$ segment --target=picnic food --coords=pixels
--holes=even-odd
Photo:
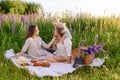
[[[23,66],[28,65],[26,58],[23,56],[21,56],[17,58],[16,61],[17,63]]]
[[[38,62],[38,60],[36,59],[32,59],[31,62],[34,63]]]
[[[33,66],[37,66],[48,67],[50,66],[50,63],[46,61],[38,61],[34,63]]]
[[[32,65],[35,66],[42,66],[43,64],[43,62],[39,61],[36,62]]]

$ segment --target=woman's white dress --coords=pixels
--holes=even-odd
[[[61,56],[67,58],[67,57],[72,55],[71,48],[72,50],[72,43],[70,38],[65,38],[64,42],[62,43],[63,42],[58,42],[57,44],[57,48],[55,52],[52,54],[55,54],[55,56]]]
[[[32,38],[27,38],[23,47],[22,50],[23,51],[25,52],[28,51],[28,55],[32,58],[36,59],[43,60],[52,56],[53,56],[51,53],[42,48],[43,45],[43,47],[47,45],[46,44],[40,37],[37,37],[36,40]]]

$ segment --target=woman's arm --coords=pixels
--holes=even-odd
[[[26,52],[29,46],[29,40],[27,39],[24,44],[22,50],[17,54],[17,58],[18,57],[24,54],[24,52]]]
[[[54,38],[44,47],[46,48],[50,48],[50,47],[53,43],[55,40],[55,38]]]
[[[21,50],[16,56],[17,56],[17,59],[20,55],[21,57],[24,53],[25,52]]]
[[[53,43],[55,40],[55,38],[53,38],[47,45],[41,38],[42,42],[42,46],[45,48],[50,48],[50,47]]]
[[[67,62],[70,63],[71,63],[72,59],[72,51],[71,53],[72,47],[72,43],[70,39],[68,38],[67,37],[64,41],[65,49],[68,57]]]

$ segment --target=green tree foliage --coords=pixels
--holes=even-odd
[[[30,3],[24,2],[20,0],[0,0],[0,13],[6,13],[4,14],[13,13],[25,14],[38,13],[40,9],[42,11],[43,11],[42,6],[40,4]]]
[[[41,13],[43,9],[41,5],[40,4],[30,3],[26,3],[26,7],[25,12],[27,14],[36,13],[40,12],[38,11],[41,10]]]

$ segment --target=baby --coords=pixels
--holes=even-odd
[[[56,30],[56,27],[63,27],[65,29],[61,32],[64,33],[65,33],[62,39],[65,39],[67,37],[71,39],[72,39],[71,33],[70,33],[68,28],[67,28],[65,23],[61,22],[60,22],[58,18],[53,18],[52,23],[53,25],[55,30],[54,31]],[[58,41],[56,40],[58,39],[56,39],[53,44],[53,48],[56,49],[56,45]],[[58,37],[57,36],[54,32],[54,37]]]
[[[52,23],[52,25],[54,26],[55,30],[56,28],[60,22],[58,18],[53,18]]]
[[[70,37],[68,38],[72,39],[71,33],[70,32],[68,28],[67,28],[65,23],[61,22],[60,22],[58,18],[54,18],[52,21],[52,23],[56,31],[56,27],[63,27],[65,29],[61,32],[66,34],[63,36],[65,37]]]

